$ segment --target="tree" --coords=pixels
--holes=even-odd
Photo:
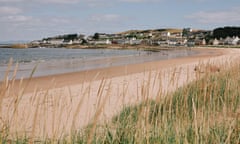
[[[93,39],[98,40],[99,38],[99,33],[95,33],[93,37]]]
[[[68,34],[63,36],[64,40],[72,40],[77,39],[78,35],[76,34]]]
[[[221,38],[225,38],[229,36],[231,37],[236,36],[240,36],[240,27],[225,27],[221,28],[222,27],[218,28],[217,28],[213,30],[213,37],[215,38],[219,38],[217,39]]]
[[[188,38],[191,32],[191,28],[184,28],[182,32],[182,36],[185,37],[187,37]]]

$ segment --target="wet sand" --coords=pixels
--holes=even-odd
[[[195,61],[200,61],[204,59],[216,56],[219,56],[227,52],[225,51],[227,50],[219,49],[203,49],[199,48],[194,50],[199,51],[198,55],[170,59],[150,62],[148,62],[137,64],[132,64],[121,66],[114,66],[106,68],[101,68],[89,70],[79,71],[81,72],[75,72],[45,76],[38,77],[34,77],[30,79],[25,79],[23,80],[24,84],[22,85],[27,85],[25,90],[26,93],[31,92],[32,92],[36,89],[41,90],[46,90],[52,88],[57,88],[65,86],[74,85],[81,83],[98,80],[103,79],[109,79],[115,77],[131,74],[144,72],[154,70],[160,70],[165,68],[187,63]],[[15,91],[19,91],[18,87],[20,82],[21,81],[17,80],[13,83],[15,83]]]

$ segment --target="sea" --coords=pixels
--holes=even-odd
[[[193,55],[198,53],[195,51],[186,49],[182,50],[174,49],[176,50],[162,50],[158,52],[145,51],[141,50],[132,50],[104,49],[76,49],[54,48],[38,48],[18,49],[0,48],[0,81],[7,77],[11,80],[14,76],[17,79],[33,77],[37,77],[49,75],[68,73],[94,69],[105,68],[113,66],[120,66],[124,65],[141,63],[146,62],[183,57]],[[16,75],[12,74],[18,65]],[[12,61],[12,64],[9,62]]]

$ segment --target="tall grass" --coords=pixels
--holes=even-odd
[[[157,101],[155,100],[147,100],[138,105],[126,107],[117,115],[111,121],[96,128],[91,143],[240,143],[240,64],[231,67],[230,70],[213,73],[209,72],[202,78],[189,84],[189,85],[180,88],[175,92]],[[89,134],[88,128],[87,128],[78,134],[78,140],[79,138],[84,144]]]
[[[14,79],[10,80],[7,77],[0,85],[0,143],[68,143],[160,143],[240,143],[240,63],[236,64],[232,64],[228,70],[214,71],[196,71],[196,74],[199,79],[187,85],[180,88],[176,91],[165,96],[159,96],[154,100],[150,98],[150,74],[148,82],[147,80],[144,88],[142,88],[143,98],[145,100],[138,104],[130,106],[126,106],[109,121],[99,123],[100,116],[110,94],[109,91],[105,92],[106,87],[111,88],[111,82],[107,82],[103,79],[100,83],[97,95],[96,111],[94,116],[86,127],[79,129],[75,129],[78,118],[78,114],[81,109],[83,101],[87,100],[90,92],[90,86],[83,87],[80,94],[83,96],[75,106],[64,105],[66,98],[62,99],[53,95],[49,92],[44,93],[40,98],[35,93],[31,99],[32,105],[37,106],[32,110],[33,116],[26,114],[27,120],[31,121],[32,125],[30,135],[25,131],[21,136],[17,131],[14,135],[10,130],[13,123],[22,123],[17,121],[16,117],[21,115],[17,111],[20,106],[18,105],[24,92],[25,84],[22,89],[13,100],[14,110],[10,110],[4,107],[3,101],[11,89]],[[58,122],[62,120],[64,116],[60,113],[67,108],[68,119],[63,121],[71,127],[71,133],[66,134],[63,130],[68,129],[65,127],[61,128],[57,126]],[[52,135],[44,134],[44,132],[47,128],[48,121],[43,118],[44,121],[39,122],[37,118],[41,116],[44,117],[51,117]],[[8,119],[4,119],[3,114],[3,108],[13,115]],[[37,129],[41,126],[45,127],[41,132],[42,137],[38,137]],[[69,103],[74,100],[70,91]],[[63,131],[60,137],[56,136],[57,131]],[[173,83],[179,83],[172,78]],[[20,128],[25,128],[23,123]],[[171,77],[175,77],[175,73],[173,73]],[[204,72],[204,77],[200,75]],[[51,109],[50,114],[48,109]],[[72,113],[72,120],[70,117]],[[159,92],[159,95],[163,93]]]

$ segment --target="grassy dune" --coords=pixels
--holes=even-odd
[[[240,65],[234,65],[230,70],[217,73],[209,73],[204,77],[184,87],[180,88],[172,94],[158,101],[148,100],[138,105],[124,108],[121,113],[114,117],[111,122],[107,123],[104,125],[94,127],[91,125],[82,132],[75,135],[79,136],[72,140],[85,143],[90,141],[93,143],[240,143]]]
[[[7,120],[0,118],[0,143],[28,143],[32,142],[41,143],[110,143],[191,143],[240,143],[240,63],[235,64],[231,64],[230,68],[226,70],[221,69],[220,72],[205,71],[204,77],[199,77],[199,79],[158,100],[152,100],[147,98],[151,96],[146,95],[146,101],[143,102],[137,105],[126,107],[109,121],[101,124],[97,123],[98,119],[98,113],[94,120],[86,127],[80,130],[72,131],[71,135],[67,135],[60,138],[52,138],[44,137],[36,139],[25,136],[19,136],[17,135],[13,138],[9,136],[9,128],[12,126],[7,124]],[[0,115],[1,117],[3,105],[2,102],[11,85],[5,80],[0,86]],[[202,71],[196,71],[196,75],[202,73]],[[15,110],[19,107],[16,103]]]

